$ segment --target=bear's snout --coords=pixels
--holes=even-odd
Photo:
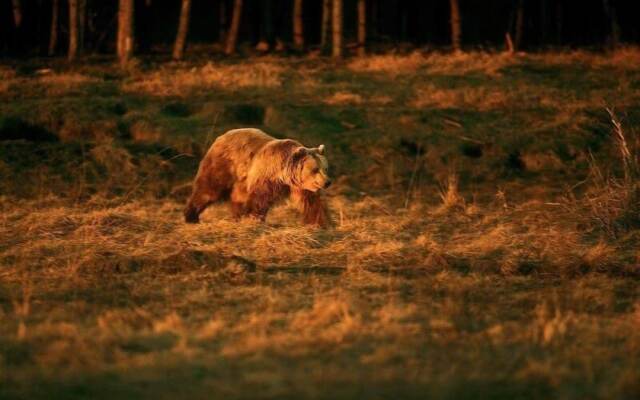
[[[332,183],[331,179],[327,179],[325,183],[324,188],[326,189],[330,187]]]

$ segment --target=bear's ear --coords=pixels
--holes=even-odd
[[[322,144],[318,147],[317,153],[318,151],[318,154],[323,155],[324,155],[325,146],[326,145]]]
[[[297,148],[296,148],[293,153],[293,158],[300,158],[308,154],[308,150],[305,147],[301,146]]]

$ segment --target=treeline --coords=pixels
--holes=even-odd
[[[176,59],[182,59],[189,43],[213,43],[226,55],[235,54],[240,46],[260,52],[290,51],[294,52],[321,51],[339,58],[347,52],[361,55],[372,49],[391,48],[399,45],[448,48],[458,51],[465,48],[503,48],[508,51],[535,50],[552,46],[580,46],[611,48],[623,43],[636,43],[640,40],[639,2],[620,0],[312,0],[0,0],[0,53],[4,56],[65,56],[72,60],[83,54],[108,53],[116,54],[122,63],[127,63],[134,53],[145,54],[163,51]]]

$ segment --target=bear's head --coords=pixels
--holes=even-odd
[[[312,148],[300,147],[296,148],[292,156],[292,182],[297,186],[305,190],[313,192],[327,188],[331,185],[331,180],[328,175],[328,163],[324,154],[325,146],[321,144],[318,148]]]

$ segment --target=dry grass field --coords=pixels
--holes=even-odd
[[[100,58],[75,67],[36,61],[0,67],[0,399],[200,398],[246,399],[449,398],[634,399],[640,397],[640,202],[637,128],[640,124],[640,50],[624,49],[610,55],[580,52],[519,55],[476,53],[383,55],[335,63],[326,59],[262,57],[244,61],[195,59],[185,64],[141,60],[124,73]],[[297,213],[284,204],[273,210],[264,224],[248,219],[234,222],[225,203],[210,207],[196,226],[183,223],[181,212],[200,158],[217,135],[240,126],[256,126],[278,137],[292,137],[311,147],[325,143],[335,184],[326,192],[334,224],[325,230],[301,226]]]

